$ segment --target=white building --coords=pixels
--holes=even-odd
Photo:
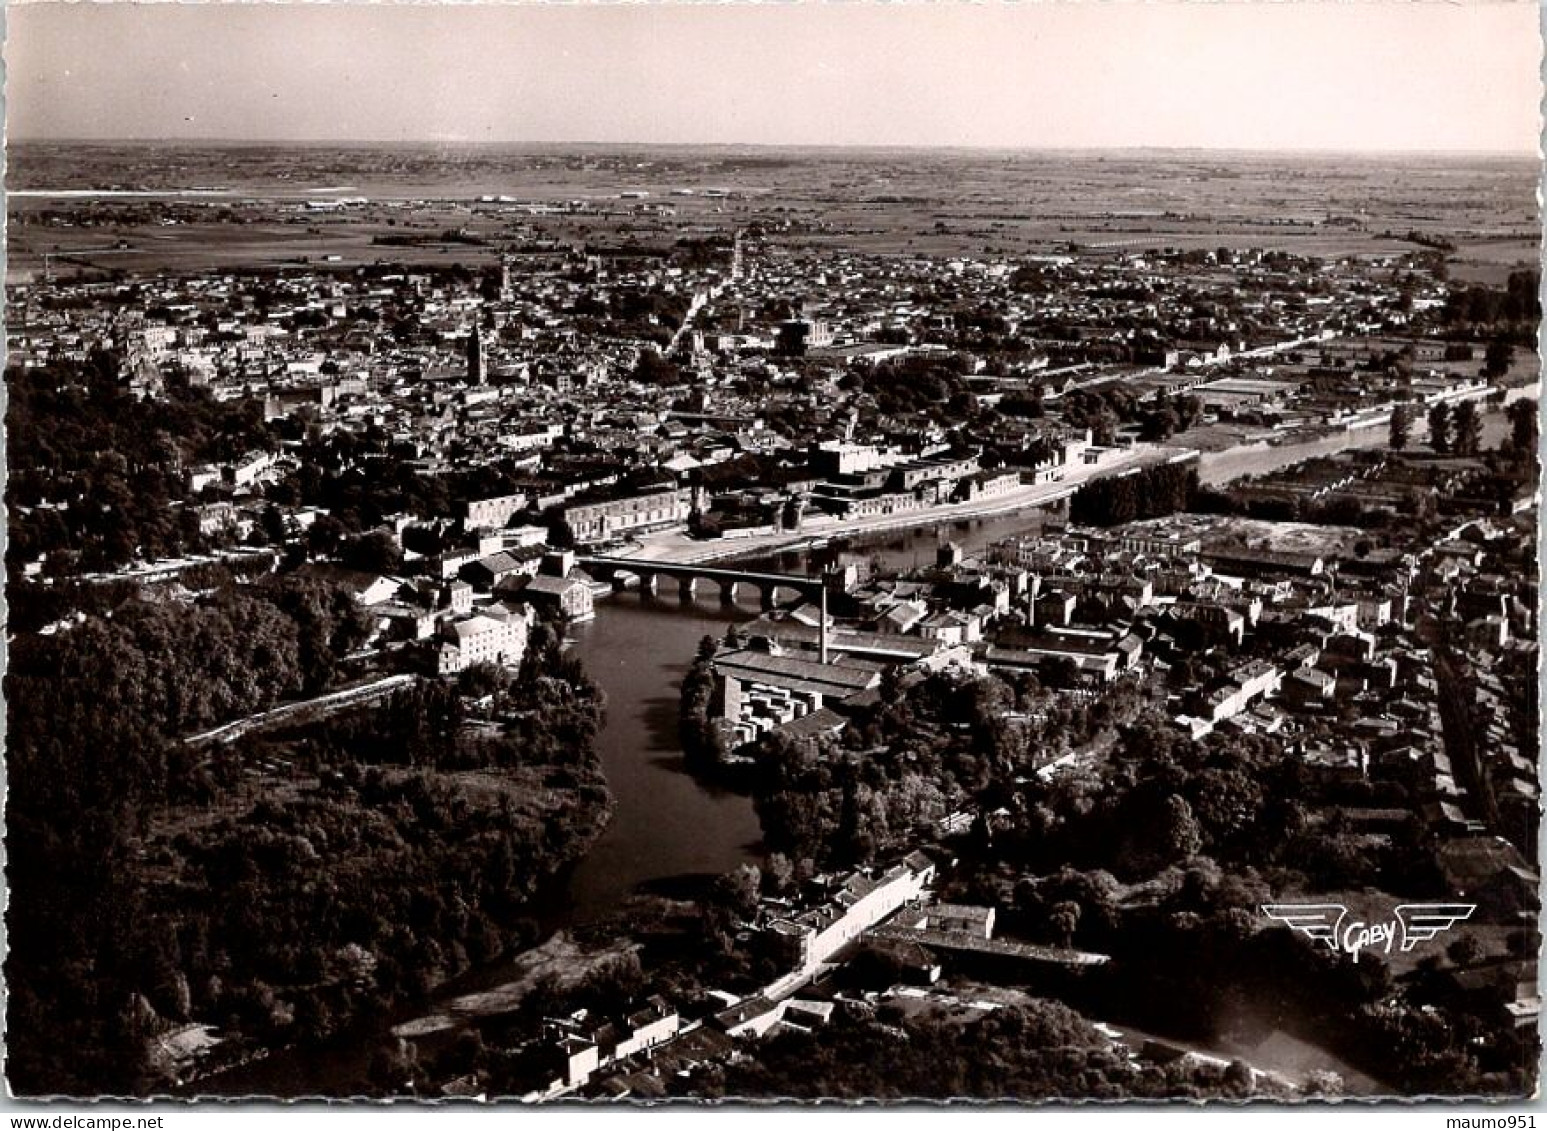
[[[801,973],[812,971],[866,931],[911,901],[920,899],[935,876],[935,865],[926,857],[915,851],[877,877],[858,871],[844,878],[829,903],[788,918],[774,918],[765,929],[779,939],[781,945]]]
[[[442,643],[438,654],[438,670],[441,675],[455,674],[480,663],[518,665],[524,654],[530,627],[530,617],[524,613],[508,611],[501,606],[494,606],[473,615],[445,623],[441,630]]]

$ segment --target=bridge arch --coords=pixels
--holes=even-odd
[[[803,598],[815,600],[822,594],[825,583],[822,578],[757,572],[707,564],[676,563],[645,560],[585,556],[576,562],[600,580],[610,580],[615,591],[636,587],[641,594],[657,595],[662,577],[670,578],[682,602],[695,600],[703,586],[717,587],[722,604],[733,604],[751,588],[757,591],[760,605],[766,609]]]
[[[804,599],[806,595],[805,588],[780,582],[771,582],[763,586],[764,600],[770,606],[787,603]]]
[[[624,592],[633,589],[643,594],[653,591],[654,576],[645,571],[627,568],[615,568],[610,570],[610,579],[614,592]]]

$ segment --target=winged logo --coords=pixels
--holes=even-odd
[[[1458,922],[1468,919],[1475,910],[1475,905],[1452,903],[1437,903],[1433,904],[1403,904],[1396,907],[1393,912],[1403,927],[1401,950],[1405,952],[1411,951],[1418,942],[1427,941],[1450,929]]]
[[[1457,903],[1412,903],[1395,906],[1391,921],[1366,924],[1358,920],[1347,922],[1349,909],[1340,903],[1306,903],[1302,904],[1265,904],[1260,907],[1266,916],[1327,945],[1331,950],[1347,952],[1357,962],[1360,951],[1377,947],[1389,955],[1397,942],[1404,953],[1412,951],[1419,943],[1429,941],[1470,917],[1476,905]]]
[[[1331,949],[1338,950],[1339,928],[1348,911],[1346,906],[1336,903],[1318,904],[1265,904],[1261,909],[1265,915],[1305,934],[1313,940],[1325,942]]]

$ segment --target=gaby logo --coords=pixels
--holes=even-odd
[[[1392,920],[1369,924],[1356,919],[1346,922],[1350,909],[1339,903],[1269,904],[1260,908],[1265,915],[1328,945],[1333,950],[1349,953],[1357,963],[1360,950],[1379,948],[1389,956],[1394,945],[1399,945],[1402,952],[1410,952],[1418,943],[1430,940],[1470,917],[1476,905],[1456,903],[1406,904],[1395,906]]]

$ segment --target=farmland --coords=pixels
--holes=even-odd
[[[1535,167],[1527,160],[1195,153],[1186,151],[1059,152],[699,147],[536,148],[164,147],[147,144],[74,147],[21,144],[12,149],[11,271],[23,277],[40,268],[43,253],[65,257],[62,267],[105,272],[182,271],[322,261],[345,267],[382,260],[419,265],[469,264],[494,257],[482,242],[591,240],[663,247],[684,236],[754,222],[780,232],[785,246],[909,256],[1039,255],[1075,246],[1096,257],[1152,248],[1260,248],[1318,257],[1397,255],[1432,239],[1453,242],[1452,269],[1457,278],[1498,284],[1512,267],[1534,263],[1539,219],[1533,197]],[[373,240],[414,235],[413,245],[385,248]],[[317,206],[340,198],[357,202],[331,212]],[[449,231],[464,233],[456,242],[432,238]]]

